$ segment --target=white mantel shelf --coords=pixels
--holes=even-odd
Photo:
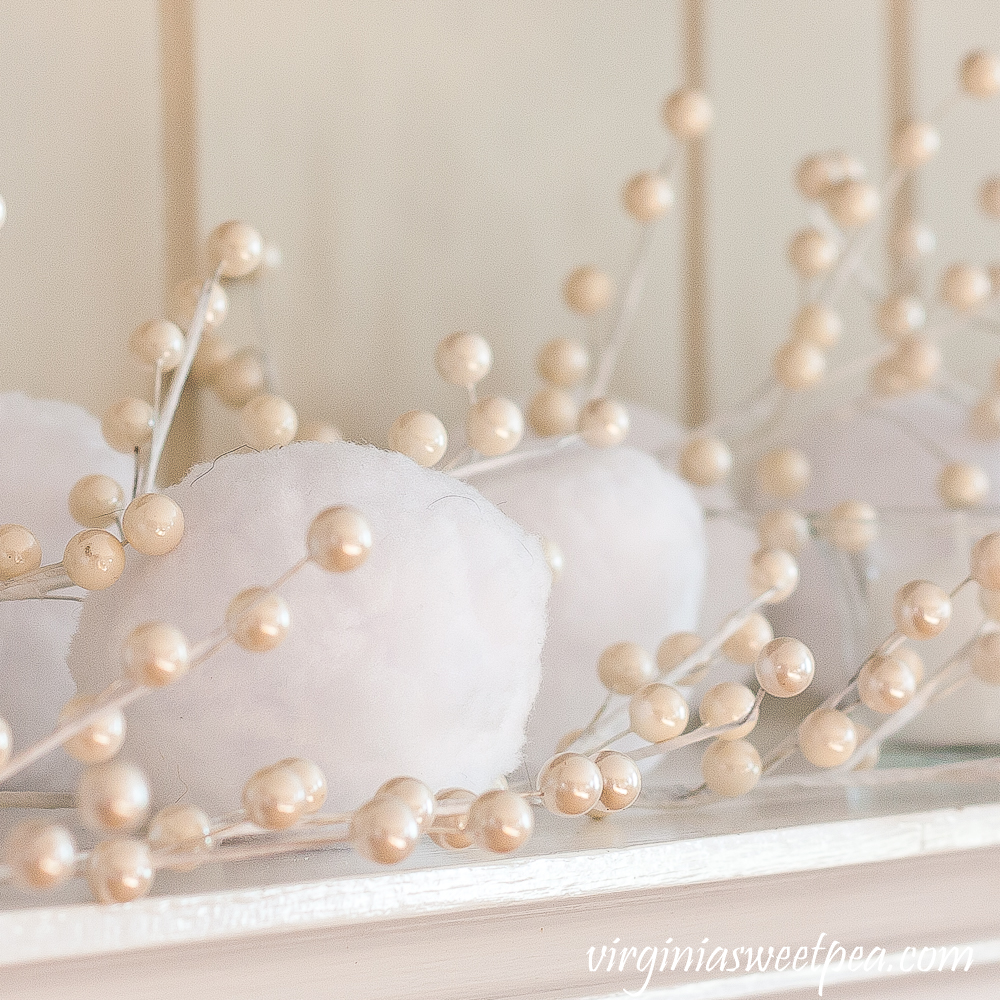
[[[663,839],[663,819],[648,815],[569,824],[544,816],[530,856],[493,859],[481,854],[444,854],[427,845],[401,869],[376,870],[343,850],[318,852],[263,872],[258,866],[216,872],[214,885],[203,874],[170,876],[162,888],[169,893],[124,906],[104,907],[64,900],[38,908],[31,899],[3,897],[0,915],[0,997],[109,996],[108,982],[139,990],[142,997],[269,997],[604,997],[637,985],[626,978],[588,973],[585,948],[614,940],[656,945],[672,935],[677,942],[811,944],[819,931],[856,944],[905,945],[974,943],[977,969],[935,996],[979,996],[958,991],[988,972],[1000,982],[1000,921],[994,901],[1000,894],[1000,805],[982,801],[879,815],[850,815],[859,811],[884,811],[896,803],[847,797],[833,801],[817,799],[755,812],[748,832],[735,834],[733,809],[679,821]],[[654,998],[788,995],[796,981],[779,976],[767,982],[712,981],[696,977],[653,982],[646,995]],[[910,977],[901,996],[918,997],[927,977]],[[307,992],[284,992],[298,975]],[[844,983],[834,997],[850,996]]]

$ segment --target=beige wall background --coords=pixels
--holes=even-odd
[[[433,374],[432,346],[452,329],[474,328],[493,341],[497,361],[490,388],[523,397],[535,387],[531,356],[553,334],[602,337],[607,320],[583,323],[562,307],[558,289],[568,268],[591,261],[623,277],[637,233],[618,205],[620,183],[634,171],[656,165],[670,146],[657,116],[660,101],[700,59],[718,116],[703,158],[704,215],[685,228],[683,181],[678,212],[656,234],[648,294],[614,389],[682,419],[694,408],[730,404],[761,376],[797,302],[797,286],[783,255],[789,236],[808,216],[790,181],[800,155],[818,148],[847,147],[881,176],[894,86],[925,114],[954,86],[954,65],[970,46],[1000,47],[1000,20],[990,0],[707,0],[588,2],[581,0],[332,4],[315,0],[92,0],[86,5],[0,3],[0,188],[10,212],[0,240],[0,387],[67,397],[98,412],[123,391],[145,390],[123,347],[131,328],[164,310],[165,288],[191,267],[194,243],[221,219],[244,216],[283,249],[283,266],[253,289],[236,288],[226,332],[237,343],[263,339],[273,356],[280,388],[305,415],[332,418],[354,437],[381,442],[394,415],[418,405],[455,420],[462,404]],[[989,261],[997,234],[973,209],[978,182],[1000,162],[1000,107],[963,103],[944,132],[944,150],[921,184],[919,210],[939,233],[935,268],[959,257]],[[188,442],[204,456],[237,443],[235,418],[208,398],[189,408]],[[705,250],[693,313],[684,255],[692,239]],[[849,345],[870,334],[867,302],[846,307]],[[691,369],[691,343],[707,359],[708,399]],[[893,36],[911,57],[912,78],[888,57]]]

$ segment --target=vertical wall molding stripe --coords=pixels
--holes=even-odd
[[[893,136],[900,123],[914,116],[914,87],[913,54],[914,37],[913,10],[914,0],[885,0],[886,38],[887,130],[886,141],[887,161]],[[890,209],[888,233],[915,218],[918,195],[915,177],[911,173],[904,182]],[[893,291],[915,291],[916,274],[915,269],[900,265],[889,255],[888,260],[888,288]]]
[[[163,184],[165,271],[164,305],[168,302],[171,289],[180,281],[198,275],[199,182],[195,15],[195,0],[157,0],[160,39],[161,147]],[[171,441],[164,458],[164,482],[178,480],[197,457],[200,432],[198,407],[192,393],[186,391],[171,432]]]
[[[686,213],[683,234],[684,273],[682,278],[683,322],[682,366],[683,419],[689,427],[707,420],[710,402],[709,379],[708,308],[707,171],[706,139],[699,139],[687,144],[685,166]],[[682,0],[682,65],[686,85],[706,90],[705,11],[708,0]]]

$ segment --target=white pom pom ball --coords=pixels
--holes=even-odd
[[[291,620],[284,642],[266,653],[230,646],[174,684],[130,706],[126,752],[147,772],[156,805],[187,795],[212,815],[237,807],[242,786],[253,772],[286,756],[314,760],[328,777],[330,802],[340,809],[360,805],[388,778],[409,773],[433,788],[455,785],[480,791],[519,764],[527,716],[537,688],[550,572],[539,544],[470,487],[400,455],[343,443],[300,443],[254,455],[233,455],[194,469],[183,483],[167,491],[185,512],[185,535],[173,553],[153,558],[132,554],[119,585],[107,594],[91,594],[84,607],[69,663],[82,690],[94,692],[116,678],[122,642],[133,628],[148,619],[167,622],[195,642],[222,624],[230,599],[249,586],[266,585],[305,555],[310,523],[323,507],[349,505],[364,513],[373,540],[369,557],[349,572],[330,572],[310,563],[281,589]]]

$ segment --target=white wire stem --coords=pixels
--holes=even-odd
[[[45,566],[33,571],[0,583],[0,601],[9,601],[44,598],[52,591],[75,586],[64,569],[63,562]]]
[[[711,727],[703,725],[687,733],[669,740],[651,744],[636,751],[630,751],[628,755],[634,760],[640,760],[660,755],[707,740],[716,738],[728,732],[738,729],[752,720],[755,725],[759,718],[759,710],[766,692],[759,690],[751,709],[739,719],[721,726]]]
[[[968,656],[975,639],[967,642],[949,662],[923,685],[907,705],[885,719],[855,751],[851,758],[835,770],[841,771],[850,770],[871,753],[879,750],[882,744],[931,704],[945,697],[962,685],[972,676]]]
[[[186,350],[181,363],[174,373],[168,393],[153,429],[148,460],[144,478],[143,493],[155,492],[156,486],[156,475],[169,432],[186,382],[204,331],[205,321],[213,287],[221,277],[222,267],[221,262],[213,276],[206,280],[199,297],[197,306],[187,333]]]
[[[544,446],[530,449],[515,450],[507,454],[461,465],[446,471],[455,478],[464,480],[480,474],[528,461],[546,458],[566,448],[583,445],[579,434],[574,433],[559,438]]]
[[[0,809],[74,809],[77,801],[72,793],[52,793],[27,791],[23,792],[0,791]]]
[[[64,722],[52,733],[21,753],[13,756],[0,771],[0,785],[55,749],[109,712],[122,709],[134,701],[159,689],[150,687],[128,680],[116,680],[97,696],[94,703],[84,712]],[[190,648],[190,670],[195,669],[232,640],[231,634],[225,626],[221,626]],[[304,557],[266,589],[269,593],[277,590],[309,561]],[[242,613],[249,614],[253,605]]]

